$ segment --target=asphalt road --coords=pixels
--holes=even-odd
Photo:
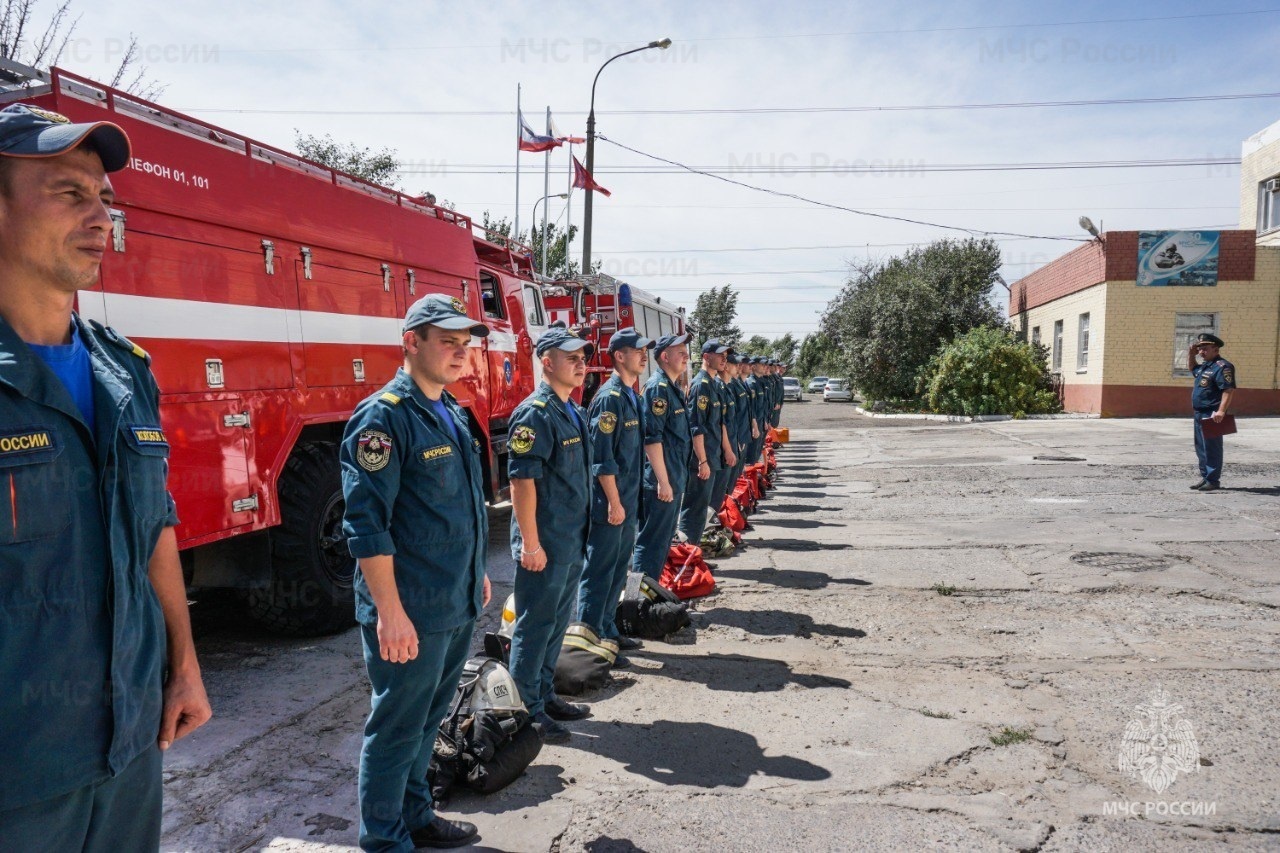
[[[1186,489],[1195,478],[1189,423],[1182,419],[1013,422],[963,425],[862,418],[847,405],[805,402],[785,409],[793,440],[781,453],[778,486],[755,517],[746,550],[718,562],[719,591],[696,604],[695,627],[632,655],[636,665],[591,699],[593,717],[575,725],[572,744],[545,748],[524,778],[496,796],[458,798],[449,808],[480,825],[483,849],[518,851],[716,851],[944,848],[982,850],[1280,848],[1280,677],[1280,588],[1280,419],[1245,420],[1228,445],[1224,491],[1206,496]],[[349,850],[356,840],[355,765],[368,698],[355,632],[317,641],[280,641],[245,625],[229,599],[210,595],[195,606],[199,646],[216,720],[172,749],[166,763],[165,850]],[[511,585],[505,513],[494,512],[489,566],[497,587],[490,623]],[[1149,736],[1155,720],[1165,721],[1165,741]],[[1122,752],[1140,768],[1121,770]]]

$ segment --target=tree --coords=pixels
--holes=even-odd
[[[752,356],[767,356],[772,354],[772,350],[773,342],[764,336],[759,334],[754,334],[745,343],[741,343],[738,347],[739,351]]]
[[[38,0],[5,0],[0,6],[0,56],[33,67],[45,69],[59,64],[79,24],[79,16],[70,19],[72,0],[64,0],[54,8],[42,32],[35,36],[40,27],[33,19]],[[154,100],[164,93],[165,86],[147,77],[146,66],[136,67],[141,54],[138,37],[130,32],[130,39],[120,63],[109,82],[111,86],[147,100]],[[123,82],[135,66],[136,72],[128,83]]]
[[[737,346],[742,334],[740,328],[735,325],[737,300],[740,295],[733,290],[731,285],[727,284],[721,288],[712,287],[698,296],[695,308],[691,315],[690,320],[696,331],[697,337],[695,352],[710,338],[718,338],[723,345]]]
[[[772,342],[771,349],[771,354],[779,360],[787,364],[792,364],[799,344],[795,339],[791,332],[788,331],[779,338]]]
[[[302,157],[377,184],[395,189],[399,188],[397,173],[400,166],[397,152],[389,147],[378,151],[359,147],[352,143],[337,143],[329,133],[322,136],[303,133],[295,128],[295,146]]]
[[[800,347],[793,371],[807,381],[816,376],[838,373],[838,353],[831,339],[825,333],[818,331],[806,336]]]
[[[822,329],[837,349],[837,366],[870,401],[914,398],[923,369],[940,346],[975,327],[1002,323],[999,311],[987,298],[1001,263],[998,246],[991,239],[942,240],[883,262],[869,261],[853,268],[848,282],[823,314]]]
[[[940,349],[930,361],[921,382],[921,389],[931,410],[938,413],[969,415],[1012,414],[1016,416],[1057,412],[1060,406],[1041,346],[1023,341],[1007,326],[979,326],[965,333]]]

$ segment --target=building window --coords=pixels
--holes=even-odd
[[[1175,317],[1172,370],[1173,376],[1189,376],[1191,372],[1187,370],[1188,354],[1191,344],[1201,332],[1217,334],[1219,329],[1219,315],[1215,313],[1177,313]]]
[[[1062,356],[1063,334],[1064,320],[1059,320],[1054,322],[1052,349],[1052,372],[1061,372],[1062,366]]]
[[[1031,341],[1033,345],[1039,345],[1041,341],[1041,328],[1038,326],[1032,328]]]
[[[1265,180],[1260,182],[1257,209],[1257,232],[1261,234],[1280,229],[1280,175]]]
[[[1079,314],[1078,327],[1077,363],[1076,368],[1077,372],[1086,372],[1088,368],[1090,331],[1090,313]]]

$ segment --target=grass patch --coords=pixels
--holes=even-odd
[[[1024,742],[1030,740],[1032,733],[1030,728],[1016,728],[1004,726],[998,734],[992,735],[989,738],[992,744],[998,746],[1004,746]]]
[[[955,586],[939,582],[934,584],[931,588],[940,595],[945,596],[951,596],[959,589]]]
[[[943,711],[934,711],[927,708],[921,708],[917,711],[928,718],[941,719],[951,719],[954,717],[951,713]]]

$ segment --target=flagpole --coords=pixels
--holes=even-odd
[[[519,200],[520,178],[520,141],[522,137],[521,118],[521,105],[520,100],[521,86],[518,82],[517,89],[517,132],[516,137],[517,143],[515,177],[515,207],[514,220],[511,237],[513,239],[518,239],[519,233],[519,213],[520,209]]]
[[[541,241],[541,271],[544,278],[547,273],[547,211],[550,204],[544,203],[543,210]],[[544,154],[544,197],[549,198],[549,171],[550,147]],[[552,136],[550,107],[546,108],[546,133],[548,137]]]
[[[572,232],[572,201],[573,179],[573,157],[572,150],[573,142],[568,143],[570,158],[568,169],[566,209],[565,234],[565,255],[566,277],[568,273]]]

